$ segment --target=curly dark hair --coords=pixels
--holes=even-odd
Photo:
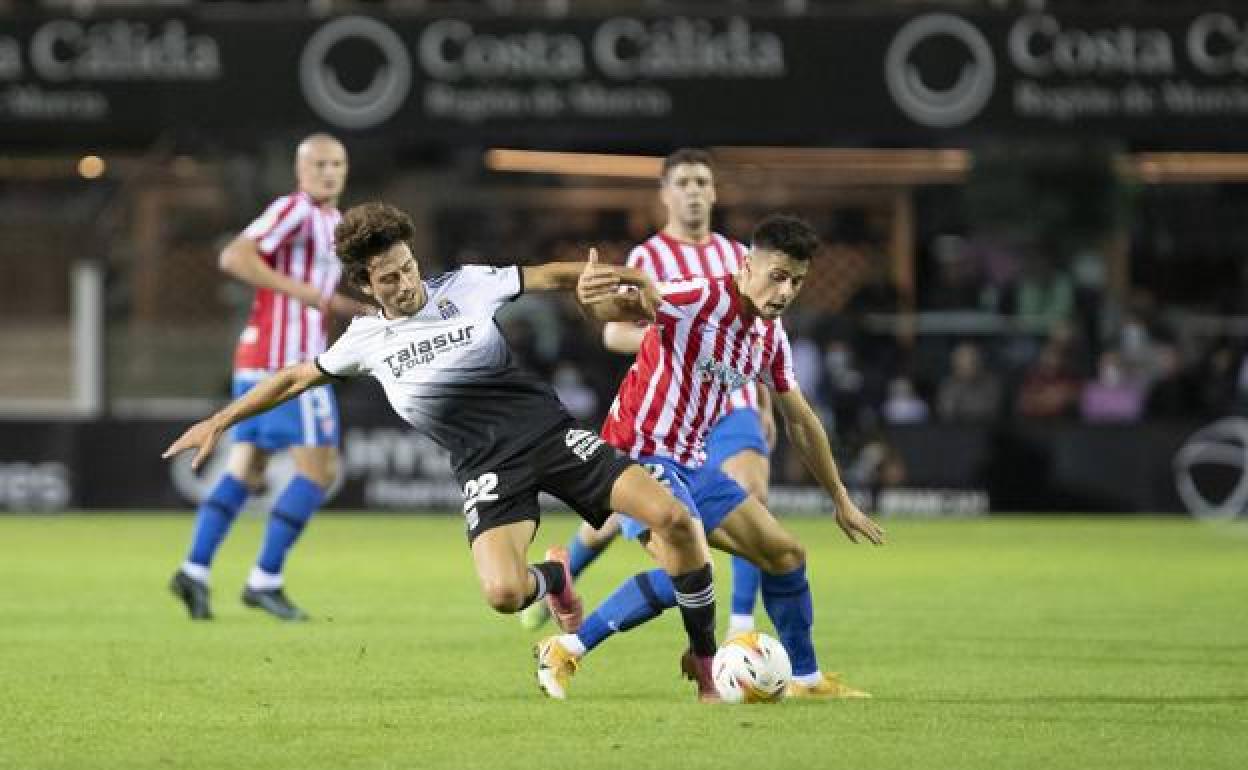
[[[348,210],[335,230],[335,250],[349,281],[358,286],[368,286],[368,266],[371,259],[401,242],[410,242],[414,234],[414,226],[409,216],[398,208],[382,202],[370,202],[355,206]]]
[[[798,261],[808,261],[814,256],[820,245],[819,236],[813,227],[803,219],[791,215],[779,214],[766,217],[755,228],[752,238],[753,248],[780,252]]]

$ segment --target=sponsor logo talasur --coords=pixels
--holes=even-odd
[[[452,350],[465,347],[471,344],[471,336],[475,326],[471,325],[447,331],[425,339],[411,342],[383,359],[390,369],[393,376],[397,378],[410,369],[430,363],[438,356]]]

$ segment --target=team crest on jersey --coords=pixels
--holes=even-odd
[[[458,308],[451,300],[443,298],[437,301],[437,308],[442,319],[446,320],[457,316],[461,313]]]
[[[747,376],[735,370],[725,363],[709,358],[704,358],[698,362],[696,369],[703,382],[719,381],[730,390],[735,390],[744,386],[749,379]]]

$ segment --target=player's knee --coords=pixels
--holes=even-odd
[[[497,612],[506,614],[518,612],[524,605],[527,595],[523,584],[508,580],[487,581],[483,586],[483,592],[487,603]]]
[[[261,494],[264,490],[266,485],[264,471],[255,469],[249,469],[243,476],[241,480],[248,490],[249,494]]]
[[[652,515],[650,525],[652,530],[666,542],[675,547],[680,547],[696,540],[695,522],[689,512],[684,505],[674,498],[670,498],[664,501],[656,503]]]
[[[326,456],[317,458],[311,462],[305,462],[300,469],[300,473],[311,481],[324,489],[328,489],[336,479],[339,468],[339,463],[336,455],[331,454]]]
[[[758,565],[762,571],[775,575],[787,574],[801,567],[806,562],[806,553],[804,547],[794,539],[787,538],[768,545],[761,559],[762,563]]]

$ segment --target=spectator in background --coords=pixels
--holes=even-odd
[[[1230,340],[1221,339],[1202,361],[1196,371],[1195,382],[1195,396],[1199,413],[1206,417],[1218,417],[1232,414],[1235,410],[1237,397],[1238,375],[1242,353]]]
[[[1072,279],[1065,271],[1059,269],[1052,258],[1033,254],[1026,260],[1016,289],[1015,304],[1015,313],[1027,327],[1042,333],[1047,333],[1060,323],[1071,320],[1074,310],[1074,287]]]
[[[1138,288],[1132,291],[1121,325],[1116,336],[1123,364],[1128,370],[1142,377],[1151,379],[1159,368],[1154,349],[1156,340],[1161,331],[1156,316],[1156,301],[1152,293],[1145,289]]]
[[[1080,396],[1080,381],[1058,343],[1050,341],[1042,349],[1038,357],[1028,369],[1019,388],[1016,404],[1017,413],[1020,417],[1038,419],[1065,417],[1073,413]]]
[[[867,408],[864,396],[864,377],[857,367],[852,352],[847,343],[841,340],[830,340],[824,350],[824,370],[818,394],[822,403],[829,405],[834,422],[829,431],[839,433],[843,441],[854,435],[860,426],[860,414]]]
[[[1088,422],[1106,423],[1110,422],[1127,423],[1137,421],[1142,413],[1145,391],[1144,385],[1138,378],[1130,376],[1124,370],[1119,353],[1113,349],[1102,352],[1098,362],[1098,373],[1096,379],[1086,384],[1080,397],[1080,406],[1083,419]]]
[[[893,425],[923,423],[928,421],[930,411],[926,402],[916,394],[913,383],[908,377],[899,376],[892,379],[889,384],[888,395],[882,406],[882,415],[885,421]]]
[[[1185,368],[1181,351],[1174,343],[1163,343],[1155,350],[1156,368],[1155,377],[1145,399],[1144,408],[1144,415],[1149,418],[1177,418],[1195,416],[1198,411],[1196,386],[1189,371]]]
[[[992,420],[1000,414],[1002,395],[1001,380],[994,374],[985,370],[979,348],[972,343],[964,342],[954,348],[950,358],[951,362],[950,374],[942,381],[939,389],[937,405],[939,417],[943,420],[951,422],[979,422]]]
[[[880,435],[866,442],[853,461],[845,470],[846,481],[852,486],[872,489],[877,492],[881,489],[897,487],[904,485],[908,474],[905,462],[899,451]]]
[[[893,278],[889,261],[884,254],[874,253],[866,261],[866,273],[862,282],[846,303],[844,314],[850,325],[850,346],[856,354],[859,364],[864,370],[878,375],[881,383],[893,373],[899,370],[903,351],[911,345],[905,336],[907,330],[900,327],[879,329],[871,325],[872,316],[890,316],[896,319],[903,311],[902,296]]]
[[[931,247],[936,269],[934,282],[924,297],[924,308],[935,311],[974,311],[984,309],[984,286],[980,268],[973,254],[962,237],[953,235],[942,235],[933,240]]]

